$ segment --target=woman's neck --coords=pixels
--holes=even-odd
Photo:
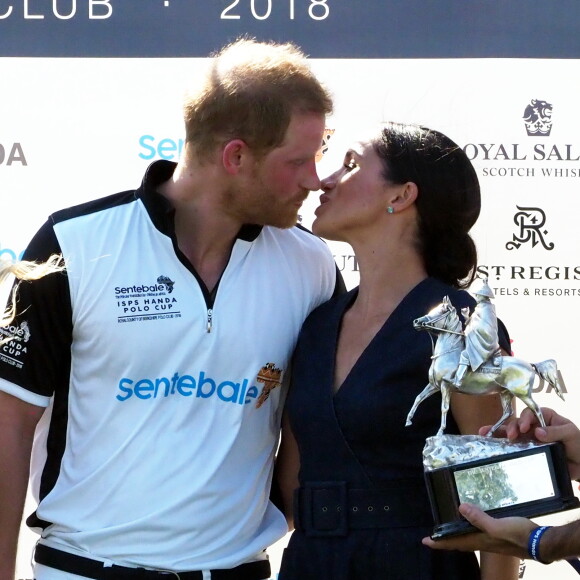
[[[360,248],[355,248],[360,275],[360,281],[358,295],[352,307],[356,310],[359,316],[368,317],[384,316],[388,317],[405,296],[419,283],[428,276],[422,260],[417,251],[410,247],[398,247],[386,248],[378,252],[376,247],[371,250]]]

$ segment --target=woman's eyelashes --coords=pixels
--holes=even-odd
[[[347,171],[351,171],[354,169],[358,167],[358,165],[354,159],[353,158],[349,158],[343,165],[344,167]]]

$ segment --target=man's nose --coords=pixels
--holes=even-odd
[[[305,176],[302,184],[304,188],[310,191],[316,191],[321,189],[321,182],[318,176],[315,164],[313,162],[312,166],[308,170]]]

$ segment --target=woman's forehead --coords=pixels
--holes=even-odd
[[[362,156],[366,154],[371,150],[373,150],[373,145],[371,139],[365,139],[361,140],[358,140],[351,144],[349,150],[357,154],[358,155]]]

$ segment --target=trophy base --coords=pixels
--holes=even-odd
[[[530,518],[580,507],[580,502],[573,492],[563,446],[560,442],[533,446],[524,450],[506,453],[455,464],[425,472],[425,478],[435,524],[431,537],[435,539],[472,532],[476,530],[458,511],[460,503],[467,502],[476,505],[494,517],[520,516]]]
[[[507,508],[495,510],[488,510],[487,513],[497,518],[516,516],[531,518],[567,510],[574,509],[580,507],[580,501],[575,497],[560,501],[541,502],[533,509],[529,508],[519,509],[511,511]],[[434,526],[431,538],[435,540],[450,536],[460,535],[477,531],[467,520],[456,522],[449,522]]]

